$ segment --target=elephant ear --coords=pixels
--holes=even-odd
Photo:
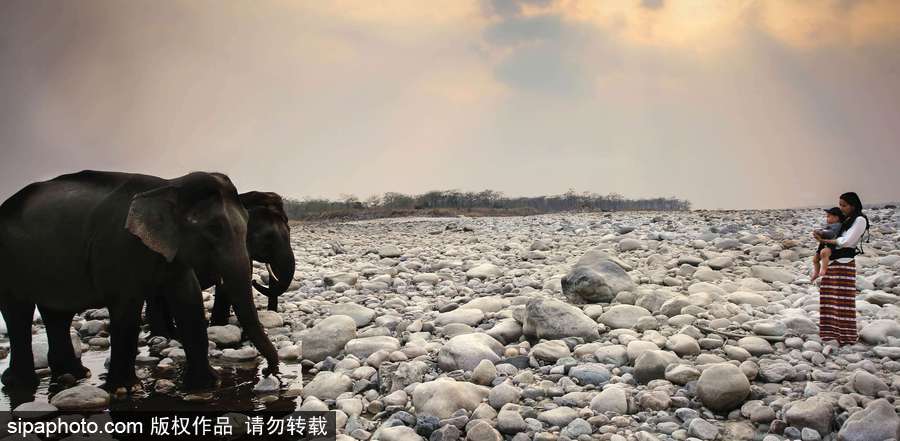
[[[176,191],[173,187],[163,187],[135,195],[131,202],[125,226],[127,230],[139,238],[147,247],[163,256],[167,262],[173,262],[178,249],[179,237],[176,215],[177,196]]]

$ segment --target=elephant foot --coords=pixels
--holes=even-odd
[[[209,322],[210,326],[223,326],[229,324],[229,314],[223,314],[217,312],[217,311],[213,311],[213,313],[211,314]]]
[[[119,399],[125,398],[126,396],[143,390],[143,387],[141,383],[137,383],[128,388],[121,386],[116,388],[113,392],[114,398]]]
[[[12,388],[28,388],[33,389],[37,387],[40,382],[39,378],[33,370],[26,370],[18,371],[8,368],[0,375],[0,379],[5,387]]]
[[[139,380],[133,371],[130,375],[125,374],[123,375],[115,375],[111,372],[107,374],[106,381],[102,387],[103,388],[110,392],[117,393],[118,389],[131,390],[136,384],[140,384]]]
[[[166,330],[156,329],[151,329],[150,332],[150,337],[161,337],[166,339],[167,340],[174,338],[174,332],[167,329]]]
[[[220,383],[219,375],[210,365],[206,364],[205,366],[193,367],[189,366],[184,372],[182,378],[184,388],[189,390],[208,389],[217,387]]]
[[[51,380],[61,380],[65,377],[66,382],[74,380],[76,382],[79,380],[91,377],[92,374],[89,368],[83,366],[78,360],[55,369],[51,368]]]

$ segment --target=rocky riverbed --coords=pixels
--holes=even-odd
[[[868,210],[873,227],[858,265],[860,344],[842,348],[817,339],[818,287],[808,279],[815,245],[810,234],[824,219],[820,210],[652,212],[569,214],[498,218],[405,219],[293,225],[297,269],[294,285],[281,299],[279,311],[259,314],[283,361],[281,384],[257,376],[257,351],[242,341],[238,326],[210,327],[210,355],[229,383],[230,396],[213,393],[181,394],[172,382],[185,355],[176,341],[142,338],[144,346],[138,361],[145,392],[108,401],[93,388],[104,370],[98,362],[93,376],[73,392],[44,384],[32,403],[5,397],[8,406],[40,409],[146,405],[216,406],[237,411],[275,406],[336,411],[340,439],[430,440],[689,440],[879,440],[900,437],[900,276],[900,213],[895,209]],[[102,358],[109,344],[105,309],[82,313],[74,322],[73,338],[85,357]],[[36,320],[36,349],[41,348],[43,329]],[[265,280],[265,269],[254,270]],[[261,309],[266,299],[256,296]]]

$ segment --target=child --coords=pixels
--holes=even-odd
[[[826,210],[826,226],[822,229],[817,231],[824,239],[836,239],[840,234],[841,226],[844,219],[843,212],[837,206]],[[820,276],[826,273],[831,254],[836,245],[820,243],[816,253],[813,257],[814,271],[810,281],[814,281]]]

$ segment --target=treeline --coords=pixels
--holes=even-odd
[[[497,191],[465,192],[454,190],[441,191],[431,191],[418,195],[409,195],[391,192],[361,200],[353,195],[343,195],[337,200],[317,198],[306,198],[302,200],[285,199],[285,208],[289,218],[297,220],[340,218],[364,219],[369,218],[407,216],[452,216],[461,214],[470,216],[497,215],[523,215],[571,211],[613,211],[636,210],[671,211],[690,210],[690,202],[672,197],[663,198],[629,199],[617,193],[604,195],[588,192],[576,192],[572,190],[560,195],[529,197],[508,197]]]

